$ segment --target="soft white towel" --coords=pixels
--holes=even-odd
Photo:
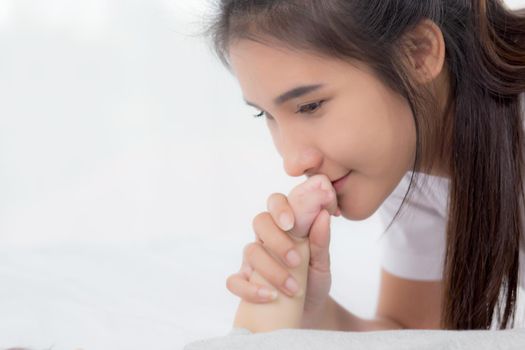
[[[494,350],[498,349],[515,350],[525,350],[525,328],[519,328],[508,330],[447,331],[443,330],[398,330],[367,332],[349,332],[295,329],[285,329],[264,333],[252,334],[248,329],[234,329],[226,336],[200,340],[186,345],[183,350],[213,350],[217,349],[240,350],[284,349],[289,350],[307,350],[312,349],[334,350],[365,349],[384,350],[411,350],[457,349],[466,350]]]

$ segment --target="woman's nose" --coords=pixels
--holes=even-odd
[[[296,148],[293,150],[288,150],[281,153],[283,160],[283,166],[287,174],[295,177],[304,175],[308,173],[316,173],[320,167],[322,162],[322,157],[321,152],[313,147],[310,146],[301,148]]]

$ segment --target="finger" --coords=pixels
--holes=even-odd
[[[253,270],[249,264],[244,261],[242,262],[241,268],[238,273],[239,274],[245,278],[247,280],[249,280],[253,272]]]
[[[269,254],[263,246],[255,243],[247,244],[244,254],[244,258],[249,265],[260,275],[273,286],[277,288],[287,295],[294,296],[298,290],[298,286],[297,282],[291,274],[273,257]],[[288,290],[292,283],[296,286],[296,290]]]
[[[268,197],[267,204],[267,211],[270,213],[274,220],[283,231],[288,231],[292,229],[294,225],[294,217],[293,212],[288,202],[287,198],[284,194],[280,193],[273,193]]]
[[[312,225],[309,236],[310,252],[310,267],[322,272],[330,272],[330,257],[329,253],[330,235],[330,216],[328,212],[323,209],[316,218]]]
[[[246,301],[253,303],[265,303],[276,299],[278,294],[276,290],[256,283],[252,283],[245,279],[241,272],[234,274],[229,276],[226,281],[226,286],[229,291],[235,295]]]
[[[279,257],[283,263],[291,267],[294,267],[300,265],[301,257],[299,253],[295,248],[295,244],[292,238],[278,227],[270,213],[266,212],[263,212],[254,217],[252,224],[253,229],[257,237],[264,242],[264,248]]]

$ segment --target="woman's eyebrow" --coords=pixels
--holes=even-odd
[[[319,89],[325,85],[323,84],[315,84],[311,85],[298,86],[280,95],[274,99],[274,103],[276,106],[281,105],[290,100],[302,96]],[[246,104],[260,109],[262,109],[252,102],[245,100]]]

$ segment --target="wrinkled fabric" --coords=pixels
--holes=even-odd
[[[366,349],[381,350],[434,350],[443,349],[452,350],[456,349],[467,350],[495,350],[499,349],[514,350],[525,350],[525,328],[519,328],[508,330],[486,331],[404,330],[398,330],[367,332],[349,332],[295,329],[285,329],[264,333],[252,334],[249,330],[242,328],[235,328],[225,336],[201,340],[187,344],[183,350],[213,350],[217,349],[240,350],[284,349],[289,350],[307,350],[311,349],[334,350]]]

